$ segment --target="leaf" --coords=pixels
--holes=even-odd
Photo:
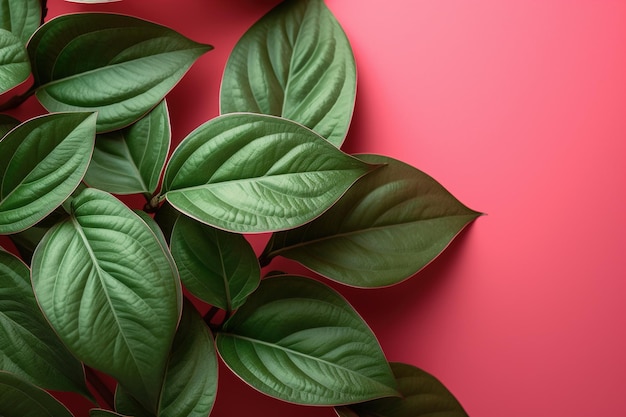
[[[344,141],[353,112],[356,90],[356,67],[350,44],[342,28],[322,0],[290,0],[281,3],[249,29],[235,46],[228,60],[222,81],[220,103],[222,113],[245,111],[280,116],[299,122],[312,129],[339,147]]]
[[[338,293],[321,283],[304,277],[281,276],[264,279],[258,289],[238,311],[226,322],[216,341],[218,350],[227,365],[243,380],[260,391],[285,401],[313,405],[337,405],[364,401],[370,399],[396,395],[394,378],[375,337],[365,322]]]
[[[293,230],[277,233],[272,237],[262,256],[262,265],[278,255],[295,260],[317,273],[339,282],[358,287],[376,287],[393,285],[413,275],[440,254],[460,231],[481,214],[466,207],[432,178],[420,171],[400,161],[377,155],[363,155],[359,157],[369,163],[380,163],[386,165],[358,181],[332,208],[309,224]]]
[[[256,289],[260,280],[260,267],[253,249],[243,235],[224,231],[197,222],[185,216],[181,216],[176,222],[173,231],[171,241],[171,250],[178,267],[183,284],[195,297],[229,312],[241,306],[249,294]]]
[[[28,55],[24,46],[19,38],[10,32],[4,29],[0,29],[0,94],[1,94],[17,86],[23,82],[29,77],[31,70]]]
[[[209,415],[216,397],[218,369],[213,337],[203,320],[191,303],[187,302],[184,307],[183,314],[173,345],[166,377],[163,388],[163,394],[158,415],[163,416],[190,417],[205,417]],[[115,396],[117,410],[123,413],[139,417],[151,415],[143,409],[122,389],[118,389]]]
[[[338,408],[336,413],[341,417],[368,417],[372,416],[383,417],[429,417],[433,416],[442,417],[467,417],[467,414],[457,400],[441,382],[431,375],[413,366],[401,363],[390,363],[395,375],[402,398],[386,398]]]
[[[0,138],[4,137],[7,133],[20,124],[20,121],[16,119],[11,116],[4,114],[0,114]]]
[[[33,36],[28,46],[36,85],[40,87],[35,94],[43,106],[50,111],[98,111],[97,133],[120,129],[136,121],[158,104],[177,83],[195,61],[213,47],[192,41],[169,28],[129,16],[103,13],[81,13],[60,16],[44,24]]]
[[[37,117],[22,124],[7,134],[0,142],[0,234],[15,233],[24,230],[40,221],[66,200],[81,181],[89,163],[94,143],[96,114],[91,113],[61,113]]]
[[[4,417],[74,417],[64,406],[45,391],[35,386],[8,372],[0,371],[0,415]]]
[[[164,100],[158,106],[140,120],[125,129],[100,135],[96,139],[95,147],[92,159],[84,179],[90,186],[115,194],[128,194],[139,193],[152,194],[157,188],[169,149],[171,136],[168,110]]]
[[[91,409],[89,412],[89,417],[128,417],[130,416],[125,416],[116,412],[111,411],[102,409]],[[137,416],[132,416],[135,417]]]
[[[31,36],[40,25],[41,19],[41,0],[0,0],[0,28],[11,32],[20,39],[21,46],[25,46]]]
[[[79,359],[89,366],[111,375],[149,410],[156,409],[168,355],[180,314],[179,283],[177,274],[157,238],[146,224],[129,209],[109,194],[95,189],[86,189],[72,200],[72,217],[52,228],[45,236],[35,251],[32,264],[32,281],[38,301],[46,317],[63,341]]]
[[[164,188],[166,198],[176,209],[202,222],[224,230],[245,233],[255,233],[292,228],[311,220],[323,212],[339,198],[353,182],[373,168],[355,158],[343,153],[312,131],[294,122],[276,117],[249,113],[222,115],[202,125],[188,136],[174,152],[165,172]]]
[[[21,258],[25,262],[29,264],[32,258],[32,255],[35,249],[47,231],[58,222],[68,217],[67,212],[60,206],[42,220],[33,226],[20,232],[8,236],[9,237],[18,250]]]

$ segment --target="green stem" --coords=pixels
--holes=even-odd
[[[114,396],[112,392],[106,384],[102,381],[98,375],[92,368],[85,366],[85,372],[86,378],[89,384],[93,387],[103,400],[111,411],[115,409]]]

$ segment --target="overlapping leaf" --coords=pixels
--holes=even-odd
[[[9,31],[19,38],[22,46],[25,46],[31,36],[39,26],[41,21],[41,0],[0,0],[0,28]]]
[[[281,116],[301,123],[314,130],[337,146],[341,145],[346,135],[353,111],[356,89],[356,71],[354,59],[348,39],[337,21],[322,0],[289,0],[283,2],[260,20],[241,38],[230,55],[222,80],[220,103],[222,113],[246,111]]]
[[[22,83],[29,77],[31,69],[27,52],[19,37],[8,31],[0,28],[0,94],[5,92]]]
[[[60,16],[44,24],[33,36],[28,46],[36,84],[39,88],[35,94],[44,107],[50,111],[98,111],[98,133],[119,129],[133,123],[158,104],[198,58],[212,47],[195,42],[166,27],[129,16],[101,13],[84,13]]]
[[[245,233],[265,232],[296,227],[318,216],[337,200],[356,179],[368,172],[372,167],[340,151],[314,132],[294,122],[277,117],[248,113],[223,115],[206,123],[190,134],[175,151],[166,169],[164,185],[166,199],[178,210],[200,221],[222,229]]]
[[[89,163],[94,144],[96,114],[91,113],[60,113],[40,117],[27,121],[7,134],[0,142],[0,233],[7,234],[18,232],[36,224],[66,200],[82,179]]]
[[[391,285],[410,277],[434,259],[466,225],[480,215],[462,204],[432,178],[407,164],[385,157],[374,155],[363,155],[359,157],[368,163],[388,164],[360,180],[329,210],[311,223],[295,229],[274,234],[264,253],[265,262],[278,255],[293,259],[322,275],[334,280],[357,287],[375,287]]]
[[[16,127],[20,124],[20,121],[16,119],[11,116],[4,114],[0,114],[0,138],[1,138],[6,135],[9,131]]]
[[[376,339],[364,321],[340,295],[328,287],[314,280],[296,276],[279,276],[265,279],[244,305],[228,320],[217,337],[218,351],[228,366],[247,383],[264,393],[294,403],[321,405],[337,405],[396,395],[394,378]]]
[[[157,188],[169,149],[171,135],[168,111],[164,100],[147,115],[132,125],[124,129],[106,134],[98,135],[92,159],[84,179],[89,185],[114,194],[128,194],[139,193],[152,194]]]
[[[60,337],[76,356],[88,365],[111,375],[149,410],[155,410],[160,393],[167,359],[179,317],[181,305],[178,276],[159,241],[147,225],[129,209],[116,199],[103,191],[86,189],[72,200],[72,216],[48,232],[33,255],[32,280],[38,301],[45,315]]]
[[[442,417],[468,417],[466,413],[458,401],[442,383],[434,377],[426,372],[413,366],[401,363],[390,363],[398,384],[398,390],[402,394],[402,398],[385,398],[345,407],[340,407],[336,409],[338,416],[343,417],[429,417],[433,416]]]
[[[0,371],[0,415],[4,417],[73,417],[71,413],[59,402],[47,392],[8,372]]]

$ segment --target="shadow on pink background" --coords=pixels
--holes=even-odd
[[[391,2],[326,0],[352,41],[359,70],[359,90],[353,125],[344,150],[352,153],[375,152],[398,158],[428,172],[471,208],[488,213],[463,232],[443,255],[415,277],[395,287],[372,292],[336,286],[371,324],[390,360],[412,363],[436,375],[451,389],[472,417],[621,416],[626,408],[626,337],[624,333],[626,300],[626,2],[614,0],[442,1],[395,0]],[[108,5],[88,6],[49,0],[50,15],[79,10],[113,11],[137,15],[172,27],[195,40],[212,44],[217,48],[202,58],[169,96],[174,138],[177,142],[201,123],[217,115],[219,82],[227,56],[240,34],[277,1],[126,0]],[[219,395],[213,416],[334,416],[332,409],[287,405],[254,392],[222,366]],[[31,103],[15,113],[23,119],[39,108]],[[83,403],[76,399],[77,417],[87,415]]]

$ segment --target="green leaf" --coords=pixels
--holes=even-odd
[[[45,391],[35,386],[8,372],[0,371],[0,416],[7,417],[73,417],[71,413],[59,402],[53,397]]]
[[[15,87],[25,81],[29,77],[31,70],[28,55],[24,46],[19,38],[10,32],[4,29],[0,29],[0,94],[1,94]]]
[[[255,233],[292,228],[312,220],[336,201],[356,179],[368,172],[372,167],[340,151],[317,134],[297,123],[276,117],[249,113],[223,115],[206,123],[190,134],[175,151],[166,169],[164,183],[165,197],[175,208],[193,218],[218,228],[240,233]]]
[[[58,222],[68,217],[67,212],[60,206],[42,220],[33,226],[20,232],[9,235],[9,237],[18,250],[21,257],[26,263],[30,263],[34,250],[48,230]]]
[[[143,118],[125,129],[100,135],[96,139],[95,147],[91,162],[84,179],[86,183],[93,187],[115,194],[128,194],[139,193],[152,194],[157,188],[169,149],[171,134],[167,105],[163,101]]]
[[[212,334],[201,317],[189,301],[184,306],[183,315],[173,345],[166,377],[163,388],[163,394],[158,415],[163,416],[190,417],[205,417],[209,415],[215,400],[217,389],[217,361]],[[118,388],[115,397],[117,410],[123,413],[137,417],[150,416],[125,390]]]
[[[0,138],[4,137],[7,133],[16,127],[20,124],[19,120],[14,118],[11,116],[4,114],[0,114]]]
[[[44,318],[37,304],[30,282],[30,271],[26,265],[10,253],[0,250],[0,369],[15,374],[36,385],[45,389],[60,391],[72,391],[80,393],[88,398],[92,398],[86,385],[82,364],[76,360],[62,343]]]
[[[235,46],[228,60],[222,81],[220,103],[222,113],[245,111],[280,116],[299,122],[312,129],[339,147],[344,141],[353,112],[356,90],[356,66],[350,45],[342,28],[322,0],[290,0],[281,3],[249,29]]]
[[[66,200],[81,181],[89,163],[94,144],[96,115],[92,113],[61,113],[38,117],[25,122],[7,134],[0,142],[0,234],[15,233],[24,230],[40,221]]]
[[[403,398],[386,398],[335,409],[340,417],[429,417],[433,416],[442,417],[467,417],[467,414],[453,395],[439,380],[422,370],[410,365],[399,363],[390,363]]]
[[[180,216],[176,223],[173,230],[171,241],[171,250],[178,267],[183,284],[195,297],[229,312],[241,306],[249,294],[256,289],[260,280],[260,267],[253,248],[242,235],[224,231],[197,222],[185,216]]]
[[[98,133],[120,129],[136,121],[157,105],[182,77],[197,58],[213,47],[194,42],[169,28],[129,16],[103,13],[80,13],[60,16],[44,24],[33,36],[28,46],[36,85],[40,87],[35,94],[43,106],[50,111],[98,111]]]
[[[253,387],[271,396],[290,402],[315,405],[338,405],[397,395],[394,378],[377,340],[365,322],[338,293],[321,283],[304,277],[281,276],[264,279],[256,292],[251,295],[248,300],[226,323],[217,337],[217,350],[226,363],[236,374]]]
[[[466,207],[432,178],[420,171],[400,161],[377,155],[363,155],[359,157],[368,163],[380,163],[386,165],[358,181],[332,208],[309,224],[296,229],[274,234],[263,254],[262,264],[279,255],[295,260],[317,273],[339,282],[358,287],[376,287],[392,285],[412,276],[439,255],[462,229],[481,214]]]
[[[111,195],[97,189],[86,189],[72,200],[72,213],[71,218],[50,229],[33,254],[32,281],[38,301],[45,315],[65,344],[87,365],[111,375],[149,410],[156,409],[170,347],[180,314],[181,302],[178,276],[162,246],[147,224]]]
[[[101,409],[91,409],[89,412],[89,417],[129,417],[119,413],[107,410]],[[137,416],[132,416],[135,417],[139,417]]]
[[[0,0],[0,28],[11,32],[20,39],[22,47],[26,45],[30,37],[40,25],[41,19],[41,0]]]

